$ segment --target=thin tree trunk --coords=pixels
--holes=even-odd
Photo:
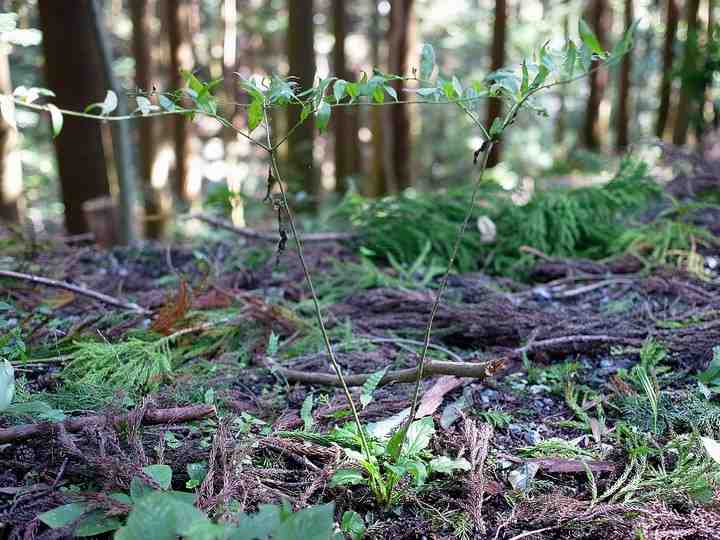
[[[686,143],[693,109],[693,103],[697,104],[698,98],[698,87],[697,76],[699,52],[698,47],[698,36],[699,32],[698,15],[700,0],[688,0],[686,5],[685,18],[687,26],[687,35],[685,43],[682,70],[682,79],[678,103],[676,123],[673,132],[673,144],[682,145]]]
[[[179,90],[183,85],[180,69],[190,69],[192,65],[192,49],[188,41],[189,6],[185,0],[165,0],[166,16],[168,20],[168,36],[170,52],[170,90]],[[192,198],[188,190],[189,170],[189,120],[183,115],[175,115],[171,116],[175,161],[175,177],[173,186],[176,200],[186,203]]]
[[[633,50],[631,49],[623,58],[621,63],[618,95],[617,132],[616,146],[619,151],[624,150],[629,144],[630,104],[629,105],[632,67],[632,58]],[[634,18],[634,11],[633,0],[625,0],[624,19],[626,31],[632,25]]]
[[[582,136],[585,147],[594,151],[600,150],[603,141],[602,130],[600,124],[600,109],[605,93],[608,81],[608,70],[602,69],[593,71],[589,77],[589,95],[586,107]],[[609,6],[607,0],[591,0],[591,4],[589,16],[589,24],[597,36],[603,48],[607,48],[607,36],[609,32],[611,19]],[[593,68],[597,67],[599,60],[592,63]]]
[[[336,191],[343,193],[348,189],[348,179],[358,173],[359,159],[359,147],[357,143],[358,119],[356,111],[352,109],[339,108],[334,111],[334,152]],[[345,53],[345,43],[347,32],[347,14],[346,0],[332,0],[332,11],[333,31],[335,39],[332,59],[334,75],[341,79],[351,80],[352,76],[349,71]]]
[[[670,111],[673,71],[674,54],[673,53],[679,18],[679,10],[677,0],[667,0],[666,5],[666,19],[663,48],[662,57],[662,80],[660,88],[660,102],[655,129],[655,136],[662,140],[666,130]]]
[[[288,0],[288,10],[289,14],[287,44],[288,51],[289,75],[296,77],[300,90],[311,88],[314,83],[316,68],[314,41],[313,0]],[[315,129],[312,118],[307,118],[288,140],[288,172],[287,177],[290,182],[302,186],[303,190],[311,196],[313,205],[317,206],[320,202],[321,188],[313,157]],[[300,119],[300,106],[288,107],[288,128],[292,128]]]
[[[91,0],[75,0],[71,2],[59,2],[55,0],[39,0],[38,5],[41,25],[43,32],[46,84],[56,95],[55,102],[58,107],[82,111],[90,103],[103,101],[106,91],[102,73],[102,63],[93,31]],[[62,197],[65,208],[65,222],[68,233],[73,235],[88,232],[88,227],[83,212],[83,203],[91,199],[109,195],[109,186],[104,153],[101,141],[101,127],[97,121],[73,117],[65,117],[63,130],[55,141]]]
[[[143,189],[143,198],[145,214],[145,236],[155,239],[162,237],[165,229],[167,206],[161,186],[155,187],[152,183],[152,172],[158,149],[157,138],[157,120],[153,118],[147,118],[136,122],[139,161],[138,166],[139,175]],[[130,0],[130,12],[133,25],[132,42],[132,49],[135,62],[135,83],[138,88],[147,92],[152,92],[154,86],[153,77],[153,64],[150,41],[153,34],[151,26],[153,14],[156,7],[155,0]]]
[[[129,120],[111,123],[113,154],[118,181],[119,216],[119,239],[121,244],[127,244],[136,239],[135,223],[136,179],[133,154],[130,139]],[[117,115],[124,116],[128,115],[127,97],[126,92],[121,89],[112,69],[113,62],[112,53],[98,0],[93,0],[90,5],[93,18],[93,27],[98,48],[102,58],[102,66],[107,86],[118,96]]]
[[[18,144],[18,135],[17,130],[6,122],[4,118],[0,117],[0,219],[13,223],[19,223],[22,216],[23,205],[22,190],[23,186],[22,175],[22,166]],[[9,45],[0,42],[0,93],[8,95],[13,91],[8,57],[9,51]],[[10,108],[10,114],[14,114],[14,108]]]
[[[496,0],[493,24],[493,33],[491,53],[491,65],[490,70],[494,71],[503,67],[505,63],[505,54],[507,35],[507,14],[508,8],[506,0]],[[491,126],[495,118],[501,117],[503,113],[503,107],[502,100],[498,99],[490,99],[488,102],[486,126]],[[492,149],[487,161],[488,167],[493,167],[499,163],[501,156],[501,144],[495,144]]]
[[[393,174],[398,190],[404,189],[412,185],[410,138],[410,131],[411,125],[408,105],[398,105],[390,108],[389,114],[391,129],[391,138],[386,141],[391,145]],[[413,0],[393,0],[390,17],[388,59],[388,66],[390,73],[404,76],[408,70],[408,44],[409,27],[412,14]],[[393,81],[392,85],[400,99],[403,97],[401,93],[402,85],[401,81]]]

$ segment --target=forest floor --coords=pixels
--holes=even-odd
[[[340,388],[311,382],[320,375],[333,378],[301,268],[291,247],[277,259],[274,245],[237,238],[168,247],[157,244],[103,250],[91,244],[48,240],[28,242],[8,232],[2,236],[2,268],[61,280],[142,306],[143,312],[116,306],[78,293],[14,278],[0,279],[0,354],[15,365],[16,399],[0,419],[0,534],[10,538],[59,538],[70,536],[83,511],[48,528],[50,518],[39,514],[75,501],[120,525],[129,509],[129,499],[106,494],[134,492],[133,477],[196,494],[196,506],[219,520],[287,499],[295,511],[333,500],[335,521],[370,538],[717,538],[720,527],[720,467],[708,454],[700,438],[720,435],[720,348],[720,280],[667,266],[648,269],[571,259],[538,259],[532,282],[523,284],[478,273],[453,275],[435,323],[430,359],[482,366],[478,377],[430,376],[423,381],[420,411],[428,436],[415,457],[429,473],[402,476],[390,505],[381,506],[366,485],[335,481],[337,471],[355,467],[341,447],[358,447],[338,429],[351,421],[346,401]],[[392,268],[366,267],[351,244],[307,244],[307,257],[338,360],[347,376],[415,367],[438,278],[416,286]],[[375,384],[379,377],[351,390],[370,432],[380,440],[406,419],[413,383]],[[150,472],[160,463],[173,469],[166,482]]]

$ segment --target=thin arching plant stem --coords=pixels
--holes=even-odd
[[[479,175],[475,183],[464,219],[458,231],[443,279],[436,295],[426,327],[422,350],[417,367],[417,372],[409,416],[402,428],[401,442],[405,437],[409,426],[412,422],[417,411],[420,391],[427,359],[428,352],[431,346],[431,337],[434,320],[438,312],[444,291],[447,289],[449,278],[463,238],[468,227],[487,165],[488,158],[495,142],[489,141],[483,151]]]
[[[271,149],[269,153],[272,171],[277,181],[281,196],[283,208],[286,213],[294,241],[296,245],[299,260],[309,288],[314,307],[315,315],[330,362],[348,402],[354,421],[357,426],[363,452],[370,461],[372,456],[356,406],[342,372],[342,369],[337,360],[323,318],[319,300],[315,289],[310,271],[305,259],[302,242],[296,228],[294,217],[289,207],[287,196],[277,162],[275,149],[273,149],[270,125],[266,107],[263,111],[267,138],[267,147]]]

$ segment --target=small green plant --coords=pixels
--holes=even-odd
[[[343,448],[347,456],[359,468],[340,469],[333,476],[331,484],[336,486],[341,485],[364,485],[368,486],[378,503],[387,508],[396,503],[402,494],[395,489],[399,482],[408,475],[412,480],[414,487],[421,487],[432,472],[449,474],[456,470],[469,470],[470,464],[463,458],[454,459],[446,456],[434,457],[427,449],[435,430],[432,418],[426,417],[411,423],[399,454],[396,458],[391,454],[388,447],[389,443],[386,439],[367,437],[372,453],[371,459],[347,445]],[[359,440],[354,429],[346,426],[344,435],[346,441],[352,441],[359,447]]]
[[[40,514],[38,519],[53,529],[72,527],[74,537],[94,536],[115,530],[115,540],[144,540],[151,537],[160,540],[174,540],[179,537],[189,540],[296,540],[302,538],[306,540],[341,540],[335,532],[333,504],[309,507],[294,513],[286,500],[280,505],[260,505],[259,511],[254,514],[239,513],[233,516],[234,523],[214,523],[194,506],[196,494],[170,490],[173,472],[168,465],[150,465],[142,469],[147,478],[134,477],[131,482],[129,494],[115,492],[103,497],[90,496],[84,501],[70,503]]]
[[[127,116],[111,116],[118,103],[118,97],[110,91],[104,102],[92,105],[100,114],[61,110],[53,105],[35,103],[42,97],[52,97],[52,93],[38,89],[18,89],[11,95],[0,96],[2,114],[10,125],[15,126],[12,105],[49,114],[55,136],[62,130],[63,114],[105,121],[119,121],[141,116],[182,115],[192,119],[199,115],[213,119],[267,153],[269,165],[267,199],[278,213],[279,235],[278,253],[282,252],[289,237],[294,239],[298,257],[309,289],[317,325],[330,363],[347,400],[355,426],[354,436],[361,452],[348,448],[349,456],[361,466],[367,476],[351,470],[336,475],[341,483],[366,483],[382,505],[386,507],[396,498],[395,487],[409,473],[420,486],[431,469],[446,473],[458,467],[454,460],[439,458],[426,463],[425,451],[435,430],[430,419],[415,419],[435,319],[452,271],[461,258],[467,230],[476,208],[476,204],[491,151],[523,111],[547,115],[534,101],[536,95],[559,85],[569,84],[618,61],[630,49],[636,24],[632,25],[611,52],[605,51],[586,23],[579,21],[580,44],[569,39],[562,48],[552,49],[547,42],[518,67],[501,69],[489,74],[484,81],[461,82],[456,76],[445,78],[435,73],[435,53],[431,45],[423,45],[419,69],[410,76],[383,73],[377,69],[354,82],[331,77],[321,79],[311,89],[301,90],[293,78],[240,79],[239,85],[248,97],[246,130],[236,128],[232,122],[218,113],[218,103],[212,93],[222,80],[202,81],[188,71],[181,71],[186,88],[160,94],[137,92],[137,110]],[[459,219],[445,228],[455,239],[451,245],[445,242],[447,259],[427,323],[422,351],[419,357],[413,395],[407,419],[388,441],[375,441],[371,445],[338,361],[325,322],[320,301],[305,258],[294,215],[289,206],[285,180],[278,165],[278,150],[303,122],[312,117],[320,132],[326,131],[333,108],[384,103],[410,103],[446,104],[459,107],[479,132],[482,142],[473,157],[480,170],[468,198],[454,209]],[[151,388],[172,369],[167,340],[148,343],[138,340],[129,344],[91,344],[80,350],[63,374],[91,382],[103,378],[135,388]],[[300,120],[280,137],[274,132],[270,111],[291,106],[301,107]],[[506,113],[486,127],[474,110],[473,103],[486,99],[499,99],[507,103]],[[562,234],[559,240],[563,245],[584,241],[583,232],[589,227],[581,220],[574,220],[571,230],[581,234]],[[426,257],[428,238],[421,234],[418,250],[410,259],[396,258],[398,265],[409,263],[409,268]],[[550,205],[560,221],[566,218],[568,205]],[[390,83],[405,84],[402,96],[414,94],[418,99],[404,100]],[[265,128],[263,140],[252,135],[261,124]],[[409,222],[413,228],[422,222],[421,216],[415,214]],[[133,202],[124,198],[122,208],[132,208]],[[530,221],[523,217],[522,223],[527,227]],[[623,195],[613,198],[623,203]],[[577,202],[571,207],[577,210],[581,204]]]

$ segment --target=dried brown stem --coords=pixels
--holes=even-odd
[[[483,379],[492,374],[499,367],[500,361],[495,361],[487,363],[466,363],[447,361],[433,361],[426,361],[423,373],[424,377],[439,375],[453,375],[459,377]],[[274,371],[291,382],[299,382],[307,384],[315,384],[333,386],[341,386],[341,382],[335,374],[310,372],[279,367],[273,367]],[[380,381],[380,385],[395,383],[412,382],[417,379],[418,367],[398,370],[388,371]],[[373,373],[362,373],[364,374],[343,375],[347,386],[362,386]]]
[[[144,314],[149,314],[152,312],[134,303],[121,300],[104,294],[99,292],[65,282],[39,276],[6,270],[0,270],[0,277],[4,277],[22,280],[37,284],[63,289],[85,296],[92,298],[109,305],[120,308]]]
[[[9,428],[0,429],[0,444],[15,442],[53,433],[59,429],[63,429],[68,432],[78,432],[86,428],[94,426],[107,425],[117,426],[129,421],[134,412],[112,415],[95,415],[70,418],[62,422],[57,423],[47,422],[14,426]],[[215,413],[215,406],[203,404],[185,407],[162,409],[149,409],[143,413],[141,424],[146,425],[161,425],[192,421],[208,417]]]

